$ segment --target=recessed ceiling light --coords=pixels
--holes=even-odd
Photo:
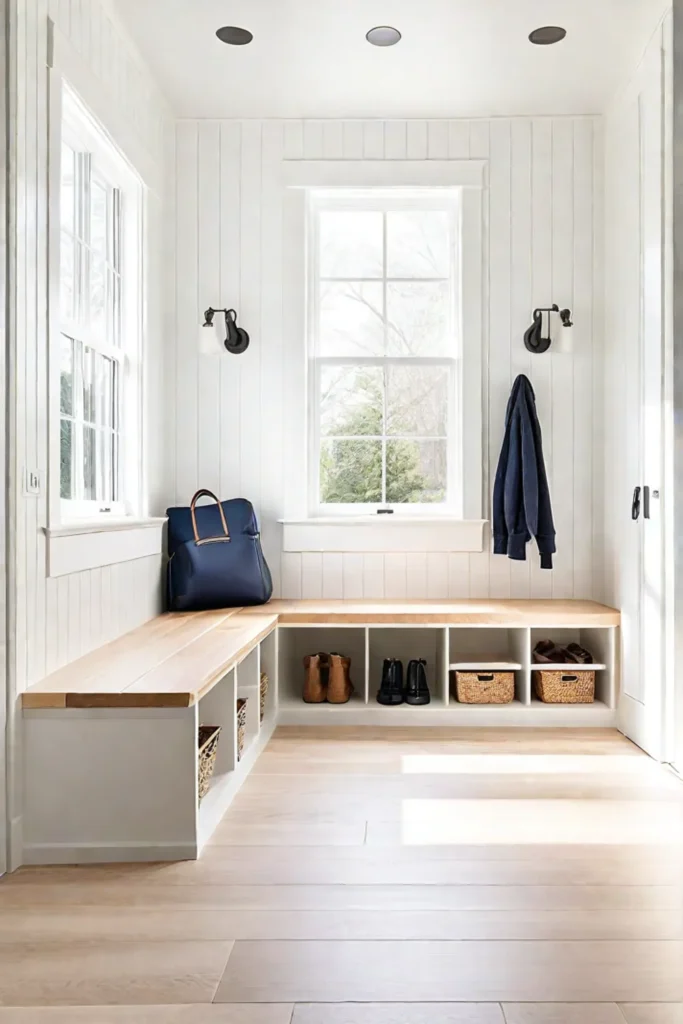
[[[401,38],[401,34],[396,28],[389,26],[378,26],[369,30],[366,35],[366,39],[373,45],[381,47],[386,47],[394,45],[399,42]]]
[[[242,28],[231,26],[225,26],[220,28],[215,32],[218,39],[227,44],[239,46],[249,44],[253,39],[253,34],[249,31]]]
[[[531,32],[528,39],[534,44],[539,45],[551,45],[560,42],[565,38],[567,33],[564,28],[555,26],[540,27]]]

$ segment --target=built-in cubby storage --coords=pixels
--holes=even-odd
[[[446,708],[448,702],[447,691],[447,633],[446,628],[421,626],[416,627],[408,626],[385,627],[377,626],[368,628],[369,668],[369,678],[368,683],[369,701],[376,703],[376,695],[380,685],[384,660],[390,658],[402,660],[404,671],[404,680],[409,661],[415,659],[424,659],[426,663],[426,674],[431,696],[430,707]]]
[[[617,695],[615,653],[615,633],[613,629],[595,627],[569,628],[544,627],[530,629],[530,640],[532,663],[532,668],[569,670],[573,671],[595,670],[595,702],[611,709],[616,707]],[[533,665],[533,651],[538,641],[551,639],[556,645],[565,646],[570,643],[577,643],[593,655],[593,662],[581,665],[560,663],[555,666],[547,664]],[[531,703],[535,705],[541,704],[536,697],[532,689]]]
[[[23,862],[33,864],[193,859],[202,851],[277,726],[457,726],[449,735],[457,745],[464,726],[503,726],[614,727],[617,723],[618,674],[616,635],[619,612],[591,602],[485,601],[451,602],[273,602],[269,609],[198,613],[195,619],[161,617],[142,629],[56,673],[22,695],[24,773]],[[547,638],[561,647],[575,641],[594,655],[591,665],[557,664],[557,670],[578,672],[585,668],[596,673],[596,700],[589,704],[545,704],[533,696],[533,648]],[[346,704],[305,704],[302,699],[305,655],[336,652],[350,658],[354,694]],[[384,659],[423,660],[432,698],[428,705],[383,706],[376,701]],[[507,704],[458,703],[450,688],[450,671],[513,672],[515,698]],[[198,732],[200,725],[221,727],[213,776],[201,803],[198,798]],[[248,700],[243,755],[238,759],[237,700]],[[261,673],[269,678],[263,718],[260,713]],[[490,696],[480,688],[469,692],[478,698]],[[562,686],[550,695],[571,696]],[[133,666],[131,647],[138,652]]]
[[[280,665],[279,678],[279,703],[281,709],[298,709],[299,705],[312,710],[317,706],[304,704],[302,698],[304,678],[304,657],[320,652],[337,653],[351,659],[350,676],[355,690],[347,705],[323,705],[327,712],[339,712],[348,707],[363,706],[367,700],[366,666],[367,662],[367,630],[361,626],[306,626],[279,628],[278,635]]]
[[[268,676],[268,686],[265,704],[265,713],[261,725],[262,729],[274,723],[277,709],[278,663],[278,631],[274,630],[260,643],[260,671]]]
[[[515,676],[515,704],[526,706],[530,703],[529,675],[527,668],[529,661],[529,630],[524,628],[463,627],[448,628],[449,639],[448,643],[449,691],[451,703],[457,703],[453,676],[456,671],[513,672]]]
[[[236,669],[237,677],[237,697],[247,701],[246,710],[246,731],[243,756],[246,756],[250,746],[257,738],[260,727],[260,647],[256,646],[243,660]]]
[[[355,624],[353,625],[279,625],[280,723],[302,725],[334,722],[355,725],[436,725],[440,724],[598,726],[613,725],[617,693],[614,626],[588,626],[580,628],[433,623]],[[596,698],[593,704],[544,704],[535,697],[532,684],[533,648],[538,640],[549,638],[562,645],[575,641],[594,653],[596,676]],[[337,651],[351,657],[355,694],[346,705],[304,704],[302,697],[304,655],[322,651]],[[412,658],[425,658],[431,697],[430,705],[385,707],[376,702],[384,658],[400,658],[405,668]],[[452,673],[456,671],[513,671],[515,682],[514,700],[507,704],[468,704],[457,701]],[[582,666],[571,665],[572,671]]]
[[[188,712],[196,711],[196,724],[217,725],[222,726],[213,778],[208,792],[197,807],[197,837],[200,850],[214,831],[246,775],[274,729],[277,715],[277,630],[274,630],[257,645]],[[247,700],[244,746],[241,756],[238,760],[237,703],[239,698]],[[260,678],[262,669],[269,674],[269,686],[264,719],[260,718]]]

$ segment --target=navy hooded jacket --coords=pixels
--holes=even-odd
[[[504,439],[495,480],[493,498],[493,520],[494,554],[507,554],[510,559],[526,560],[526,544],[533,536],[536,540],[541,558],[541,568],[552,569],[552,554],[556,551],[554,526],[547,477],[543,457],[541,431],[537,415],[533,388],[526,376],[520,375],[515,380],[507,406]]]

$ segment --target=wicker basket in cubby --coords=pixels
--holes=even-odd
[[[241,698],[237,700],[236,710],[237,718],[237,761],[240,761],[244,752],[247,718],[247,698]]]
[[[219,726],[208,726],[200,725],[198,731],[198,798],[200,803],[208,791],[216,762],[218,740],[221,729]]]
[[[262,722],[265,716],[267,697],[269,686],[269,678],[266,672],[262,672],[260,675],[260,688],[259,692],[260,702],[260,719]]]
[[[568,664],[563,670],[552,669],[548,670],[538,669],[533,672],[534,689],[538,699],[545,703],[573,704],[584,703],[593,703],[595,695],[595,670],[579,670]]]
[[[508,671],[492,671],[483,669],[478,671],[467,671],[459,670],[455,671],[455,690],[457,700],[462,703],[473,704],[510,704],[514,698],[515,679],[514,672]]]

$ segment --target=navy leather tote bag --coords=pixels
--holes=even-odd
[[[272,579],[262,551],[257,521],[252,504],[245,499],[234,499],[222,502],[210,491],[202,489],[195,494],[189,507],[167,508],[169,561],[167,571],[168,603],[171,610],[182,611],[265,604],[272,596]],[[203,496],[213,498],[214,504],[197,506],[197,501]]]

